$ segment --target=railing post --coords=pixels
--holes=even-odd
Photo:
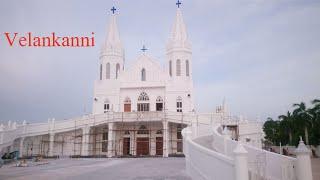
[[[297,158],[297,162],[296,164],[297,168],[296,170],[297,180],[311,180],[313,179],[312,174],[311,163],[310,154],[310,150],[305,146],[304,142],[300,136],[300,141],[298,147],[295,151]]]
[[[228,143],[227,143],[230,138],[231,140],[228,129],[227,130],[227,126],[226,125],[222,133],[224,146],[223,145],[224,150],[225,151],[223,151],[225,155],[228,155]]]
[[[189,154],[188,149],[187,140],[192,137],[192,133],[191,129],[190,131],[191,127],[188,127],[184,129],[183,144],[183,149],[186,160],[188,160]]]
[[[248,162],[247,155],[248,153],[239,141],[237,145],[237,146],[234,151],[235,157],[234,155],[235,167],[235,174],[236,180],[249,180],[248,172]]]

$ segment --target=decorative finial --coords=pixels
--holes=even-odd
[[[148,50],[145,46],[144,44],[141,50],[144,52],[147,50]]]
[[[182,4],[180,0],[178,0],[176,4],[178,7],[179,9],[181,4]]]
[[[113,6],[111,9],[112,13],[115,14],[115,12],[117,9]]]

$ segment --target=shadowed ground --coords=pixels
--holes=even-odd
[[[30,164],[30,167],[14,167],[14,165],[7,165],[1,168],[0,169],[0,179],[3,180],[29,180],[39,179],[54,180],[58,179],[69,180],[74,179],[81,180],[90,179],[131,180],[192,180],[185,174],[185,165],[184,158],[125,158],[123,159],[72,159],[50,160],[48,164],[40,165]]]

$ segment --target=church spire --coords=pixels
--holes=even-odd
[[[107,37],[106,38],[104,44],[102,48],[102,53],[105,54],[114,53],[118,53],[122,54],[123,52],[123,47],[121,42],[116,19],[116,13],[115,15],[116,8],[114,7],[112,7],[111,12],[112,10],[112,15],[111,15],[108,27]]]
[[[168,48],[170,49],[171,48],[177,47],[179,48],[184,47],[191,50],[191,45],[188,39],[188,36],[185,23],[184,22],[182,14],[181,7],[180,7],[182,3],[178,0],[179,1],[175,4],[178,6],[176,13],[176,16],[171,33],[168,44]]]

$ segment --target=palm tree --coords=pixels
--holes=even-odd
[[[320,126],[320,100],[318,99],[316,99],[311,102],[313,106],[313,107],[309,109],[309,113],[311,116],[312,127],[311,136],[312,136],[311,139],[313,145],[319,145],[320,143],[320,130],[319,132]]]
[[[280,115],[278,118],[281,120],[280,125],[281,129],[283,129],[284,130],[287,135],[288,133],[289,139],[289,144],[292,145],[292,133],[294,129],[294,119],[291,113],[288,110],[287,115]]]
[[[309,137],[308,128],[312,125],[310,112],[308,111],[304,102],[299,103],[301,104],[294,104],[293,107],[297,108],[293,110],[293,116],[295,117],[297,124],[304,128],[305,138],[306,144],[309,145]]]

